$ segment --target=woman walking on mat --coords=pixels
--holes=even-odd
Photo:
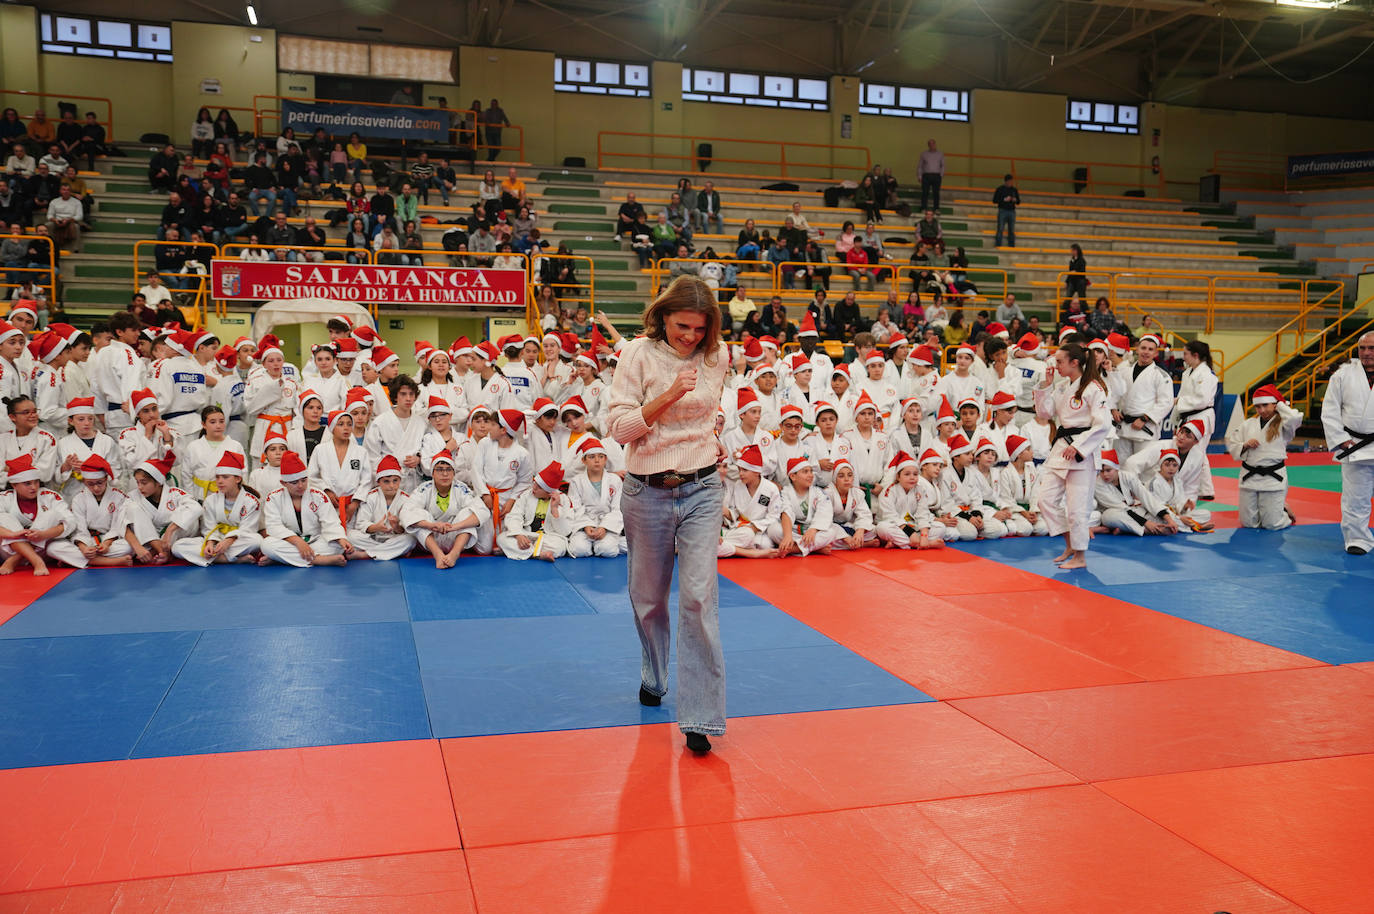
[[[1101,379],[1094,354],[1074,342],[1059,348],[1047,367],[1044,382],[1032,392],[1038,416],[1055,420],[1056,429],[1049,456],[1042,468],[1039,509],[1050,535],[1064,535],[1066,549],[1055,561],[1063,570],[1085,568],[1099,451],[1112,426],[1105,385]],[[1055,384],[1057,374],[1064,378],[1064,383]]]
[[[725,346],[720,340],[720,311],[711,288],[695,277],[680,276],[644,311],[645,335],[626,344],[609,393],[609,431],[625,448],[627,470],[621,505],[629,558],[629,590],[642,649],[642,680],[638,698],[645,706],[658,706],[667,690],[671,635],[668,599],[674,562],[679,564],[678,678],[678,723],[692,752],[703,753],[712,748],[708,736],[725,733],[725,671],[718,624],[717,546],[723,510],[724,482],[717,465],[726,456],[713,431],[729,361]]]

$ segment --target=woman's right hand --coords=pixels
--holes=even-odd
[[[693,368],[684,368],[677,375],[669,389],[669,394],[676,400],[695,389],[697,381],[697,370]]]

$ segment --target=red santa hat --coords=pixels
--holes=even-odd
[[[37,305],[33,300],[27,299],[18,299],[11,307],[8,316],[10,317],[19,312],[25,312],[37,319]]]
[[[886,346],[889,350],[894,350],[900,346],[909,345],[907,338],[902,333],[896,333],[887,341]]]
[[[995,410],[1016,408],[1016,400],[1014,396],[1005,390],[998,390],[989,401],[991,408]]]
[[[1206,442],[1208,438],[1206,426],[1202,419],[1192,418],[1181,425],[1180,428],[1185,429],[1191,433],[1198,442]]]
[[[869,395],[867,391],[863,391],[856,402],[853,411],[856,416],[861,412],[867,409],[871,409],[877,412],[877,408],[876,404]]]
[[[575,333],[569,332],[559,333],[560,347],[560,357],[571,359],[577,354],[579,347],[579,340]]]
[[[585,403],[580,395],[574,395],[563,402],[559,409],[560,417],[568,412],[572,412],[585,416],[588,412]]]
[[[1141,336],[1139,342],[1151,341],[1157,348],[1163,348],[1163,341],[1160,335],[1153,333],[1146,333]]]
[[[607,456],[607,452],[601,441],[597,438],[589,436],[583,439],[577,447],[577,452],[581,458],[585,458],[597,455]]]
[[[271,334],[266,334],[259,342],[254,356],[255,360],[262,362],[271,354],[284,355],[282,350],[278,338]]]
[[[1266,384],[1257,389],[1252,397],[1251,402],[1254,405],[1267,404],[1275,404],[1285,401],[1278,389],[1274,384]]]
[[[852,462],[846,457],[841,457],[833,461],[831,471],[832,478],[837,475],[842,466],[849,468],[852,473],[854,469]]]
[[[0,343],[14,336],[23,336],[24,332],[14,326],[5,320],[0,320]]]
[[[749,337],[744,344],[744,355],[747,363],[754,363],[762,361],[764,357],[762,345],[757,338]]]
[[[373,348],[383,344],[383,341],[372,327],[365,325],[354,327],[350,335],[363,349]]]
[[[518,436],[524,424],[525,419],[523,411],[512,409],[501,409],[497,414],[497,419],[501,427],[512,437]]]
[[[996,453],[998,448],[993,441],[986,437],[980,437],[977,442],[975,450],[975,457],[986,451],[990,450]]]
[[[935,423],[937,427],[941,424],[947,422],[958,425],[958,420],[951,406],[947,397],[942,396]]]
[[[298,394],[298,408],[302,412],[309,401],[314,400],[318,401],[324,407],[324,401],[322,396],[312,389],[307,389]]]
[[[1087,349],[1091,350],[1100,351],[1106,353],[1110,351],[1110,348],[1104,339],[1096,338],[1087,343]]]
[[[329,411],[323,419],[323,423],[326,429],[332,431],[337,421],[341,418],[347,416],[351,419],[350,413],[344,409]]]
[[[593,353],[589,350],[585,350],[578,353],[574,361],[584,364],[595,370],[599,369],[599,363]]]
[[[926,366],[933,366],[937,358],[937,353],[929,346],[923,344],[915,347],[909,355],[907,359],[917,365]]]
[[[550,462],[535,475],[538,485],[546,491],[555,494],[560,491],[564,483],[564,476],[562,464],[556,460]]]
[[[424,340],[417,340],[414,344],[414,355],[416,363],[422,366],[427,364],[429,358],[435,350],[433,344]]]
[[[288,450],[283,455],[280,466],[280,478],[282,482],[292,482],[304,479],[308,475],[306,464],[300,455],[294,451]]]
[[[332,345],[335,351],[336,357],[341,360],[354,360],[360,355],[360,348],[355,340],[350,337],[345,337],[334,341]]]
[[[973,450],[973,446],[962,434],[956,433],[950,436],[946,443],[951,457],[971,452]]]
[[[903,468],[910,466],[913,467],[918,467],[918,462],[912,455],[903,450],[899,450],[890,461],[888,466],[895,474],[899,474]]]
[[[753,388],[745,386],[738,389],[737,394],[737,398],[736,415],[741,415],[749,409],[759,405],[757,395]]]
[[[490,341],[483,341],[473,348],[472,354],[483,360],[487,364],[494,364],[500,355],[500,352],[494,344]]]
[[[95,416],[95,402],[93,397],[84,397],[80,398],[73,398],[67,403],[66,410],[66,416],[71,417],[81,415]]]
[[[1159,459],[1161,464],[1167,460],[1173,460],[1181,463],[1178,450],[1172,447],[1166,447],[1161,449]]]
[[[499,349],[503,352],[508,349],[513,349],[518,350],[523,347],[523,338],[518,334],[507,334],[499,339],[497,345]]]
[[[1068,336],[1079,332],[1077,327],[1070,325],[1064,325],[1058,330],[1057,338],[1060,343],[1063,343]]]
[[[873,364],[881,364],[886,361],[884,354],[879,348],[874,348],[865,356],[864,361],[865,366]]]
[[[56,333],[60,336],[67,342],[68,346],[74,345],[77,339],[81,335],[81,331],[69,324],[61,322],[53,322],[48,325],[47,329],[52,332]]]
[[[752,369],[752,376],[756,378],[764,374],[773,374],[776,379],[778,373],[775,364],[760,364]]]
[[[92,454],[83,461],[79,468],[80,472],[84,480],[97,480],[103,478],[112,478],[114,474],[111,465],[102,457],[96,454]]]
[[[919,398],[913,396],[904,398],[899,401],[899,413],[904,415],[907,408],[913,405],[923,411]]]
[[[814,314],[808,309],[803,315],[801,325],[797,335],[800,337],[820,337],[815,323]]]
[[[45,331],[30,342],[28,347],[34,358],[45,364],[51,363],[67,346],[67,342],[58,334],[51,331]]]
[[[232,348],[236,351],[247,348],[256,350],[257,344],[250,338],[245,336],[241,336],[232,342]]]
[[[786,468],[786,473],[789,477],[794,473],[801,469],[812,467],[810,460],[806,457],[802,456],[794,456],[787,461]]]
[[[550,399],[546,397],[539,397],[533,403],[529,415],[533,417],[551,413],[557,416],[559,412],[556,404]]]
[[[599,356],[602,349],[610,349],[612,348],[597,327],[592,327],[590,335],[590,348],[592,353]]]
[[[1006,437],[1005,446],[1009,460],[1014,461],[1020,453],[1030,445],[1029,439],[1023,437],[1015,434],[1010,434]]]
[[[485,416],[489,420],[495,417],[494,411],[485,405],[480,403],[473,406],[469,411],[466,424],[470,425],[474,418],[480,414]]]
[[[959,345],[956,351],[956,355],[962,353],[966,352],[972,356],[976,357],[977,353],[976,347],[970,342],[966,341]]]
[[[1028,332],[1018,339],[1016,346],[1017,350],[1027,356],[1035,356],[1040,352],[1041,346],[1041,339],[1034,333]]]
[[[803,371],[811,371],[813,367],[809,358],[804,354],[800,352],[796,352],[790,356],[787,364],[790,371],[794,374]]]
[[[848,363],[840,363],[833,366],[831,375],[832,379],[837,376],[841,376],[847,381],[852,381]]]
[[[145,460],[136,466],[134,470],[140,470],[146,473],[160,484],[164,484],[176,459],[175,453],[169,450],[161,458]]]
[[[453,410],[448,402],[445,398],[435,395],[430,395],[426,405],[426,416],[438,414],[452,414]]]
[[[533,333],[529,333],[522,338],[522,346],[532,343],[538,346],[541,344],[541,338]]]
[[[264,455],[267,448],[275,444],[286,446],[287,442],[287,437],[285,432],[279,427],[272,427],[264,435],[263,445]]]
[[[215,362],[223,371],[228,372],[233,371],[237,364],[238,360],[238,350],[227,344],[220,347],[216,352],[214,358]]]
[[[768,335],[763,335],[758,338],[761,346],[776,352],[779,348],[779,344],[775,337]]]
[[[375,479],[379,480],[387,476],[393,476],[400,477],[404,475],[399,460],[394,456],[389,454],[382,457],[378,464],[374,473]]]
[[[341,323],[351,332],[354,326],[353,321],[345,315],[341,314],[335,314],[326,322],[337,322]]]
[[[839,414],[837,407],[827,400],[819,400],[814,404],[815,410],[815,415],[818,420],[822,412],[829,412],[833,414],[838,418]]]
[[[147,388],[132,391],[130,398],[132,414],[136,417],[143,408],[149,405],[158,405],[157,399],[153,392]]]
[[[34,463],[33,454],[25,453],[13,459],[6,460],[6,470],[9,483],[36,481],[40,480],[40,474]]]
[[[1111,352],[1118,355],[1123,355],[1130,347],[1129,338],[1123,334],[1116,332],[1112,332],[1107,335],[1106,340],[1108,346]]]
[[[968,396],[961,399],[958,404],[958,409],[961,413],[965,407],[972,407],[978,409],[981,414],[982,409],[982,405],[976,397],[972,396]]]
[[[369,406],[374,399],[372,394],[365,387],[353,387],[346,393],[345,406],[346,410],[351,413],[356,409],[362,406]]]
[[[1001,323],[995,321],[987,325],[986,331],[996,337],[1005,340],[1009,340],[1009,331],[1007,327]]]
[[[379,371],[388,365],[394,362],[399,362],[399,356],[394,352],[385,346],[379,344],[371,349],[370,354],[370,360],[376,369]]]
[[[790,403],[783,406],[780,411],[780,422],[786,420],[790,417],[795,417],[799,419],[804,419],[804,412],[801,407],[792,403]]]
[[[1119,468],[1119,461],[1117,453],[1114,449],[1103,449],[1099,451],[1099,462],[1102,468]]]
[[[921,453],[920,462],[922,466],[932,463],[945,463],[945,456],[938,450],[934,448],[927,448]]]
[[[246,462],[243,454],[233,450],[225,449],[222,454],[214,469],[214,475],[228,475],[241,477],[245,476]]]
[[[739,469],[762,473],[764,463],[761,450],[758,445],[747,445],[736,458],[736,464]]]
[[[206,330],[200,331],[187,331],[184,336],[184,344],[188,355],[193,355],[198,348],[204,345],[214,342],[218,342],[216,335]]]
[[[459,356],[472,353],[473,347],[469,339],[465,336],[460,336],[451,343],[448,350],[451,357],[455,358]]]
[[[456,461],[450,450],[446,448],[434,455],[431,459],[431,467],[436,466],[441,463],[447,464],[450,467],[456,469]]]

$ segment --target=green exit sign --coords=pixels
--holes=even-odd
[[[403,319],[390,319],[388,322],[390,330],[401,330],[405,328],[405,323]]]

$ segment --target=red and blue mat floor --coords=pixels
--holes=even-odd
[[[674,725],[673,692],[657,710],[637,705],[638,657],[621,559],[525,563],[473,558],[442,574],[421,560],[320,570],[177,567],[11,576],[0,586],[0,912],[637,912],[1368,912],[1374,909],[1374,560],[1342,553],[1329,466],[1313,467],[1289,498],[1301,525],[1276,534],[1234,528],[1235,483],[1218,457],[1217,533],[1168,539],[1096,538],[1087,572],[1057,572],[1048,561],[1062,543],[1041,538],[981,543],[929,553],[869,550],[855,555],[721,563],[721,612],[731,725],[710,756],[686,754]]]

